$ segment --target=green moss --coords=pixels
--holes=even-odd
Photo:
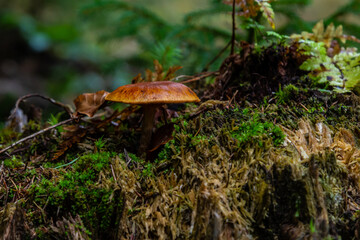
[[[223,146],[230,146],[230,142],[235,144],[231,147],[237,148],[254,143],[262,146],[264,142],[269,141],[276,146],[282,145],[285,136],[280,128],[274,124],[265,120],[265,117],[256,110],[248,108],[242,109],[234,108],[228,109],[217,109],[213,111],[209,111],[192,120],[183,120],[174,126],[174,131],[173,135],[174,139],[165,144],[164,149],[159,153],[157,161],[175,159],[184,151],[194,151],[198,153],[203,149],[211,149],[214,145]]]
[[[10,168],[18,168],[24,166],[24,165],[23,161],[19,158],[15,157],[17,156],[12,156],[12,158],[10,159],[5,159],[4,162],[4,166]]]
[[[246,122],[242,122],[238,124],[233,128],[231,132],[231,136],[237,140],[239,147],[242,143],[258,141],[259,146],[262,146],[263,143],[261,139],[264,138],[271,138],[275,146],[278,146],[283,143],[285,136],[279,127],[270,122],[263,122],[259,119],[259,115],[255,114],[250,120]]]
[[[158,232],[160,224],[164,224],[164,237],[170,238],[170,226],[175,226],[176,232],[173,238],[187,238],[192,219],[194,215],[194,238],[204,236],[206,228],[211,228],[209,212],[214,211],[219,214],[222,224],[226,225],[230,216],[235,228],[246,231],[252,238],[273,239],[282,234],[280,228],[289,225],[301,228],[305,234],[319,235],[322,231],[317,224],[319,208],[327,209],[330,220],[335,219],[344,225],[347,221],[354,225],[358,218],[342,220],[344,199],[342,191],[353,183],[347,180],[347,170],[338,164],[334,153],[317,153],[308,160],[302,160],[292,145],[284,145],[284,135],[279,125],[295,132],[298,127],[298,119],[305,119],[313,128],[318,121],[326,123],[334,132],[341,127],[355,128],[358,118],[356,101],[346,98],[349,96],[326,92],[310,91],[295,87],[285,88],[281,91],[293,93],[283,98],[284,104],[280,106],[270,98],[263,105],[244,108],[222,105],[206,109],[199,115],[190,114],[173,120],[174,126],[173,139],[164,145],[155,161],[148,162],[131,153],[122,153],[129,143],[118,142],[119,138],[109,138],[103,131],[87,139],[85,144],[94,143],[94,150],[82,149],[69,153],[63,162],[42,164],[49,169],[27,169],[28,178],[38,179],[30,189],[26,203],[27,217],[37,229],[37,237],[45,239],[49,236],[41,230],[49,227],[49,218],[55,222],[69,215],[74,216],[79,215],[84,224],[85,232],[95,239],[114,238],[110,234],[114,229],[118,229],[125,196],[129,205],[125,212],[130,222],[135,222],[140,237],[146,236],[155,238],[163,234]],[[16,198],[19,185],[9,190],[9,198]],[[145,233],[140,233],[140,228],[146,229],[145,224],[152,224]],[[120,149],[121,153],[107,152],[108,148],[116,151]],[[132,226],[122,225],[128,233]],[[162,223],[163,216],[170,221]],[[120,138],[125,142],[129,138]],[[66,166],[74,159],[78,159]]]
[[[282,89],[280,84],[279,89],[275,94],[276,98],[277,98],[277,102],[278,104],[282,104],[286,103],[290,100],[292,96],[298,95],[300,89],[292,84],[288,84]]]
[[[82,156],[73,165],[71,169],[57,171],[55,176],[49,179],[44,176],[38,184],[32,186],[30,192],[35,203],[40,206],[46,206],[46,211],[51,212],[58,209],[60,217],[62,213],[70,213],[74,216],[79,215],[89,229],[96,232],[103,232],[118,222],[113,222],[122,206],[122,198],[118,190],[114,189],[114,180],[111,176],[110,164],[115,156],[115,153],[103,152],[99,152]],[[109,178],[100,180],[102,175]],[[52,216],[57,219],[59,216]]]
[[[0,143],[3,144],[7,144],[13,141],[19,137],[20,135],[20,133],[14,131],[9,128],[2,128],[4,129],[0,129]]]

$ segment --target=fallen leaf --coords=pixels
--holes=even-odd
[[[74,101],[75,106],[76,108],[75,112],[75,116],[79,116],[77,115],[82,114],[92,117],[98,110],[103,104],[105,102],[105,98],[108,93],[109,95],[109,92],[102,90],[95,93],[85,93],[78,96]]]

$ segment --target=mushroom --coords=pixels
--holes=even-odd
[[[155,113],[157,108],[163,104],[172,103],[200,102],[200,100],[192,90],[183,84],[169,81],[158,81],[156,82],[144,82],[126,85],[120,87],[106,96],[105,100],[117,102],[121,102],[131,104],[136,104],[142,106],[144,115],[142,127],[142,135],[140,141],[140,145],[138,151],[139,156],[146,151],[149,145],[151,139]]]

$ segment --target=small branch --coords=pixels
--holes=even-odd
[[[229,101],[227,105],[228,108],[230,106],[232,102],[235,98],[238,92],[238,90],[236,90],[232,97]]]
[[[41,95],[42,94],[28,94],[23,96],[18,99],[15,105],[15,110],[9,117],[9,119],[13,118],[13,116],[16,111],[19,107],[19,104],[24,100],[28,98],[35,97],[39,97],[48,101],[53,104],[58,106],[62,108],[68,113],[71,118],[73,114],[73,112],[70,108],[70,107],[49,97]]]
[[[0,154],[4,153],[8,150],[17,145],[23,142],[35,137],[48,131],[59,126],[63,125],[75,120],[76,119],[71,118],[66,120],[65,120],[54,125],[41,130],[37,132],[19,140],[20,141],[15,142],[9,146],[1,150],[0,149]]]
[[[171,81],[175,81],[176,82],[183,78],[188,78],[186,79],[191,78],[194,76],[188,75],[180,75],[172,79],[169,80]]]
[[[199,80],[213,75],[217,75],[218,73],[218,71],[213,71],[215,72],[207,72],[202,74],[202,75],[196,77],[190,78],[192,79],[185,80],[181,82],[179,82],[183,84],[186,83],[193,82]]]
[[[256,33],[259,32],[262,36],[263,37],[264,37],[263,33],[261,31],[257,25],[256,26],[249,29],[248,38],[247,42],[252,44],[257,42],[257,37]],[[252,17],[253,21],[258,22],[259,22],[262,16],[263,15],[259,14],[255,17]]]
[[[235,24],[236,26],[235,19],[235,0],[233,0],[232,11],[232,31],[231,46],[231,51],[230,53],[231,55],[234,54],[235,38],[235,31],[236,27]]]
[[[303,107],[308,113],[309,111],[309,109],[305,107],[302,103],[299,102],[299,105]]]

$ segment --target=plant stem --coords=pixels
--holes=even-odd
[[[235,0],[233,0],[232,11],[232,32],[231,47],[231,51],[230,53],[231,55],[234,54],[235,38],[235,31],[236,27],[235,24],[236,26],[235,19]]]
[[[148,105],[143,105],[144,118],[143,123],[142,130],[142,134],[140,140],[140,145],[138,151],[138,155],[141,156],[146,152],[149,146],[149,144],[151,140],[152,132],[156,110],[159,105],[160,104],[150,104]]]
[[[56,105],[62,108],[68,113],[71,118],[72,116],[72,111],[69,106],[66,105],[51,98],[46,96],[44,96],[40,94],[34,93],[36,94],[31,94],[25,95],[19,98],[16,103],[15,106],[15,111],[13,111],[13,115],[12,113],[9,117],[10,120],[12,118],[14,113],[15,113],[16,109],[20,108],[19,107],[19,104],[24,100],[28,98],[35,97],[39,97],[48,101],[55,105]]]

